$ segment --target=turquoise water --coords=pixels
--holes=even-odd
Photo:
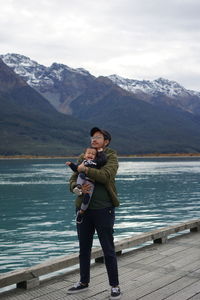
[[[67,183],[72,171],[66,168],[64,159],[49,159],[19,160],[0,160],[0,267],[1,273],[33,265],[53,257],[78,252],[74,207],[74,196],[69,192]],[[184,221],[200,217],[200,158],[189,157],[191,158],[132,158],[120,159],[119,171],[116,179],[121,205],[116,210],[115,240]],[[95,238],[94,246],[100,245]]]

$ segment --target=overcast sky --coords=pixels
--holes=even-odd
[[[65,64],[73,68],[83,67],[95,76],[117,74],[123,77],[133,79],[146,79],[151,80],[161,77],[177,81],[186,88],[200,91],[200,0],[77,0],[0,0],[0,54],[17,53],[27,56],[41,64],[49,66],[54,62]]]

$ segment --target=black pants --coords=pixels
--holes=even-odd
[[[93,236],[96,230],[102,249],[104,254],[105,262],[109,280],[109,284],[112,286],[116,286],[119,284],[118,277],[118,271],[116,255],[114,247],[113,228],[114,224],[115,214],[114,208],[105,208],[103,209],[90,209],[86,210],[83,217],[83,221],[81,224],[77,224],[77,230],[79,239],[80,253],[79,257],[80,267],[80,281],[83,283],[89,283],[90,279],[90,266],[91,250],[93,242]]]

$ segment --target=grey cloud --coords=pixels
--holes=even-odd
[[[48,65],[55,61],[67,64],[72,67],[83,67],[95,75],[109,75],[115,73],[125,77],[152,79],[156,77],[164,76],[170,79],[183,81],[187,87],[196,85],[196,89],[200,90],[200,86],[195,78],[200,77],[200,63],[199,59],[200,45],[199,41],[200,35],[200,20],[199,16],[200,6],[200,0],[194,0],[105,0],[98,1],[90,0],[75,0],[71,1],[65,0],[37,0],[33,1],[21,0],[16,1],[8,0],[0,0],[1,9],[0,14],[0,30],[1,48],[4,53],[17,51],[32,58],[42,64]]]

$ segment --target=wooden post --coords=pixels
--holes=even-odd
[[[17,288],[29,290],[27,289],[30,289],[40,285],[40,282],[38,277],[28,280],[17,283]]]
[[[200,226],[198,225],[195,227],[190,229],[190,232],[199,232],[200,230]]]
[[[95,258],[95,263],[104,263],[104,257],[102,256],[100,257]]]
[[[153,240],[154,243],[163,244],[167,242],[167,238],[168,237],[164,236],[160,238],[158,238]]]
[[[17,288],[22,289],[28,290],[40,285],[40,281],[38,276],[32,271],[31,273],[30,271],[30,275],[34,277],[32,278],[31,278],[21,281],[17,283]]]

